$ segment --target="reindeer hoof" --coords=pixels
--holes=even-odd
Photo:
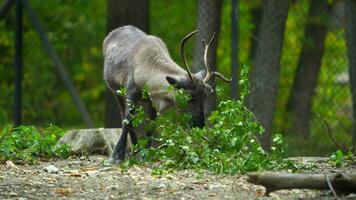
[[[109,164],[112,165],[118,165],[123,162],[123,159],[119,159],[112,157],[110,157],[108,161]]]
[[[124,151],[119,150],[112,152],[108,161],[110,165],[117,165],[121,163],[125,160],[125,154],[126,152]]]

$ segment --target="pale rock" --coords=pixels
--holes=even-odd
[[[86,171],[86,175],[90,177],[97,177],[99,175],[98,172],[99,171],[93,171],[95,170],[91,171]]]
[[[219,183],[211,185],[208,185],[208,189],[211,190],[216,190],[226,187],[226,186]]]
[[[19,168],[11,161],[9,159],[7,162],[6,160],[6,165],[8,168],[17,169]]]
[[[44,171],[45,171],[52,174],[57,173],[58,173],[59,169],[53,165],[50,165],[46,167],[45,166]]]
[[[13,192],[11,192],[10,191],[9,196],[17,196],[17,193]]]

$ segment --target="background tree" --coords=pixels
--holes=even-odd
[[[216,41],[210,46],[208,54],[208,62],[213,69],[212,70],[216,71],[216,61],[217,47],[218,45],[221,20],[221,12],[223,0],[208,0],[210,1],[202,0],[198,0],[197,23],[197,28],[199,31],[196,37],[195,44],[193,59],[193,68],[195,73],[204,68],[204,60],[203,62],[204,49],[201,42],[203,38],[207,43],[215,31],[216,34]],[[210,103],[209,101],[207,107],[208,113],[215,109],[216,103],[216,96],[212,95]]]
[[[324,45],[327,32],[327,26],[329,14],[331,8],[331,4],[324,0],[312,0],[308,14],[305,31],[305,36],[303,42],[303,46],[296,71],[291,93],[287,105],[287,110],[293,114],[292,125],[290,132],[305,136],[305,137],[309,135],[309,124],[311,111],[312,99],[314,95],[322,60],[324,49]]]
[[[262,18],[262,4],[263,3],[259,2],[252,6],[251,13],[252,17],[251,22],[253,25],[253,27],[250,38],[251,42],[251,45],[249,53],[249,59],[252,63],[255,57],[258,42],[257,37],[258,39],[259,30]]]
[[[108,32],[121,26],[130,24],[135,26],[147,33],[149,32],[149,0],[119,0],[121,1],[113,0],[108,0],[107,9],[108,9],[107,26]],[[106,95],[106,111],[105,126],[112,128],[117,127],[121,127],[121,117],[119,107],[115,99],[114,95],[111,91],[107,90]]]
[[[356,1],[354,0],[346,0],[346,17],[347,21],[346,26],[346,36],[348,51],[349,70],[352,98],[353,104],[352,102],[353,108],[353,137],[352,144],[353,142],[353,147],[356,147],[356,11]]]
[[[267,0],[263,2],[263,12],[259,35],[255,61],[252,66],[251,79],[251,92],[248,101],[248,106],[262,124],[266,131],[264,135],[261,138],[264,147],[268,149],[270,142],[270,136],[271,132],[278,89],[278,82],[280,67],[280,59],[282,51],[285,26],[289,5],[289,1],[287,0],[282,1],[278,0]]]

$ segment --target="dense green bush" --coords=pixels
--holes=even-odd
[[[55,126],[51,125],[41,131],[40,131],[33,126],[21,126],[14,128],[7,126],[0,131],[0,162],[11,160],[15,162],[26,163],[32,163],[36,162],[39,158],[43,159],[60,158],[68,158],[70,154],[70,150],[68,146],[65,145],[59,146],[56,145],[58,138],[64,134],[64,131]]]
[[[281,135],[275,135],[270,153],[266,152],[261,146],[257,137],[264,132],[264,130],[251,111],[247,109],[244,102],[249,90],[249,83],[247,78],[248,68],[245,66],[241,73],[240,85],[242,90],[240,99],[235,101],[230,100],[222,101],[219,105],[217,110],[213,112],[208,120],[208,124],[203,128],[191,128],[190,124],[191,116],[186,113],[182,113],[174,109],[164,115],[159,115],[158,119],[153,122],[160,135],[156,139],[160,145],[156,148],[145,149],[147,141],[141,140],[137,148],[140,158],[147,162],[159,163],[158,170],[181,169],[200,169],[209,170],[218,173],[227,173],[231,174],[239,172],[254,171],[264,169],[270,169],[282,166],[283,150],[283,146]],[[176,98],[178,107],[183,108],[186,106],[190,96],[182,90],[178,90]],[[145,115],[142,115],[143,109],[138,109],[136,113],[133,117],[133,124],[139,125]],[[129,162],[134,163],[138,161],[134,157]]]

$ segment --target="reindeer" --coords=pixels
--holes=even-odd
[[[193,126],[204,127],[207,112],[204,106],[210,95],[214,92],[213,87],[210,83],[213,77],[218,77],[227,82],[231,81],[218,72],[212,71],[207,62],[207,55],[210,45],[215,39],[215,33],[207,44],[202,40],[203,47],[205,48],[204,55],[204,70],[194,74],[190,71],[186,60],[184,47],[187,41],[199,31],[194,31],[185,36],[181,42],[180,50],[185,69],[185,71],[173,61],[163,41],[159,38],[145,33],[134,26],[128,25],[116,29],[109,33],[103,43],[104,65],[104,79],[108,87],[114,92],[122,87],[126,88],[125,100],[117,98],[120,106],[123,113],[122,134],[111,155],[109,161],[112,164],[117,164],[124,160],[127,147],[127,142],[128,134],[130,134],[131,144],[136,144],[137,140],[136,131],[131,122],[131,117],[137,105],[143,105],[145,112],[152,121],[156,118],[157,113],[163,113],[169,108],[175,106],[175,100],[174,91],[167,91],[168,87],[172,85],[176,88],[183,89],[192,96],[188,103],[187,110],[192,116],[193,120]],[[143,88],[147,88],[150,94],[150,98],[145,100],[142,96]],[[151,131],[146,131],[146,136],[149,137],[154,133]]]

